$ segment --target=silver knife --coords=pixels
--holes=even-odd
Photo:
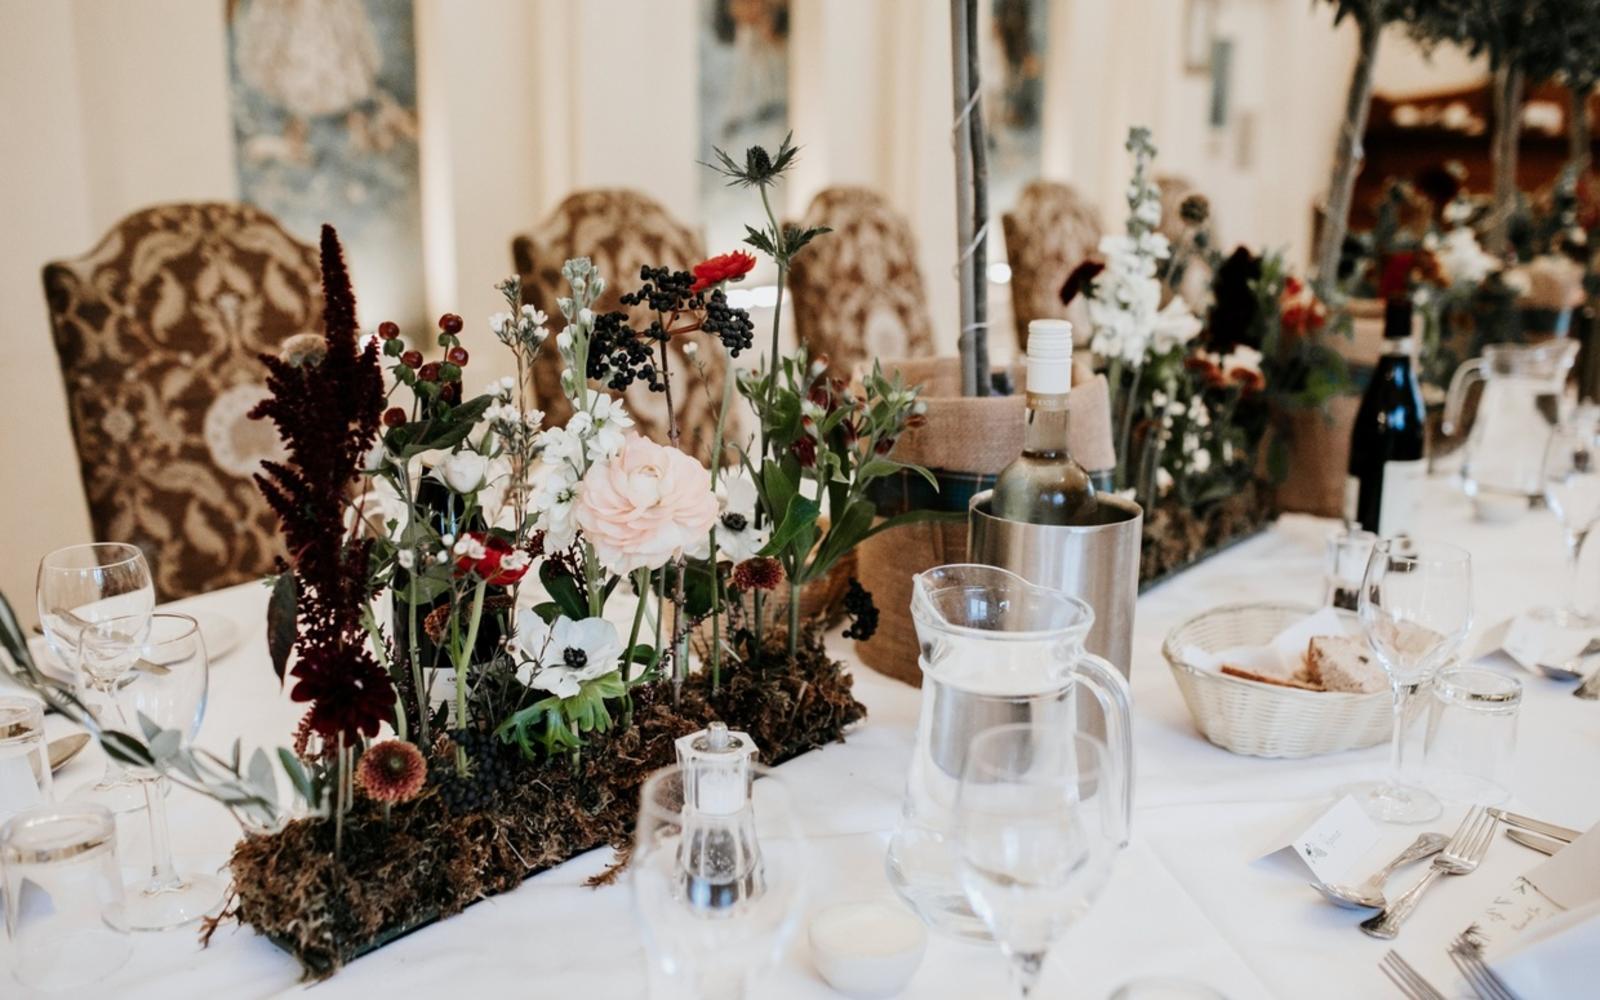
[[[1501,821],[1510,826],[1540,834],[1568,843],[1574,841],[1581,835],[1580,831],[1541,821],[1503,810],[1496,807],[1490,807],[1487,811]]]
[[[1568,845],[1564,842],[1537,834],[1509,827],[1506,831],[1507,837],[1518,843],[1547,855],[1553,855]]]

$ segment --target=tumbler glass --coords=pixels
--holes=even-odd
[[[51,991],[70,989],[94,983],[119,969],[130,955],[131,941],[124,917],[122,875],[115,851],[115,822],[110,811],[95,803],[76,802],[36,807],[14,816],[0,828],[0,869],[4,883],[5,965],[22,985],[32,990]]]
[[[52,801],[51,775],[44,733],[44,715],[42,703],[33,698],[0,697],[0,822],[21,811]]]
[[[1325,572],[1324,606],[1357,612],[1362,580],[1377,538],[1371,531],[1351,528],[1339,530],[1329,536],[1327,542],[1327,561]]]
[[[1517,720],[1523,691],[1519,680],[1488,669],[1462,666],[1438,672],[1431,689],[1423,752],[1425,782],[1441,797],[1478,804],[1496,804],[1510,798],[1515,754]]]

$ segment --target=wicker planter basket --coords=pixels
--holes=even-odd
[[[1309,691],[1246,680],[1197,667],[1186,660],[1185,651],[1194,647],[1213,653],[1236,647],[1265,645],[1286,628],[1314,612],[1313,608],[1291,604],[1253,603],[1219,606],[1178,626],[1167,636],[1162,649],[1194,722],[1208,741],[1233,752],[1253,756],[1296,758],[1367,747],[1386,741],[1392,732],[1392,696],[1387,691],[1367,694]]]

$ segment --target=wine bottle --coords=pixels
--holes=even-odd
[[[1360,403],[1352,433],[1344,502],[1346,520],[1385,538],[1408,533],[1415,528],[1422,485],[1426,475],[1424,411],[1412,357],[1412,304],[1406,297],[1389,298],[1385,311],[1384,349]]]
[[[1026,358],[1026,422],[1023,453],[999,474],[991,502],[991,511],[999,517],[1028,523],[1063,525],[1095,523],[1098,504],[1095,488],[1088,474],[1069,452],[1068,405],[1072,374],[1072,328],[1068,321],[1046,319],[1030,321]]]

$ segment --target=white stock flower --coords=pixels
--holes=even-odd
[[[754,557],[768,542],[769,526],[755,527],[755,515],[758,496],[754,483],[746,472],[722,478],[717,487],[720,509],[718,518],[713,526],[718,552],[735,563]]]
[[[591,395],[587,413],[574,414],[574,421],[580,416],[588,418],[583,436],[587,439],[587,454],[591,461],[602,461],[613,456],[622,449],[627,431],[633,427],[633,420],[627,412],[621,399],[597,391]]]
[[[573,416],[566,427],[554,427],[544,430],[540,436],[543,463],[550,465],[568,466],[576,470],[581,464],[584,451],[584,442],[572,425],[581,416],[587,419],[585,415],[580,413]]]
[[[572,544],[576,531],[573,507],[577,492],[578,474],[569,464],[544,465],[538,472],[530,501],[538,516],[537,526],[545,532],[545,551],[552,552],[563,550]]]
[[[1175,296],[1157,313],[1152,334],[1151,347],[1158,353],[1166,353],[1187,343],[1201,332],[1202,322],[1192,314],[1186,301],[1179,296]]]
[[[575,621],[562,615],[548,624],[531,611],[523,611],[518,616],[514,647],[520,655],[516,678],[526,686],[564,698],[573,697],[580,693],[582,682],[598,678],[616,669],[625,646],[615,627],[603,618],[595,617]]]
[[[1444,235],[1438,258],[1450,285],[1474,286],[1482,282],[1497,266],[1497,260],[1481,248],[1472,229],[1466,226],[1458,226]]]

